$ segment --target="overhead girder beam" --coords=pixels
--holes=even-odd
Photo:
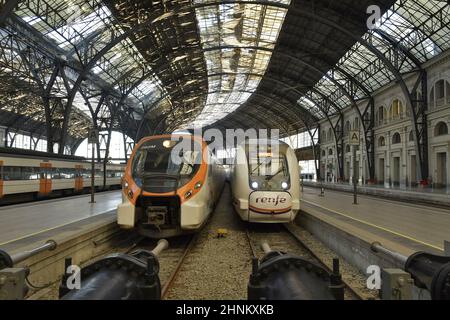
[[[244,72],[242,73],[224,72],[220,72],[222,73],[209,74],[208,77],[215,77],[225,75],[241,75],[254,76],[258,77],[277,83],[286,88],[293,91],[297,92],[298,95],[302,95],[304,94],[296,89],[291,83],[287,83],[283,80],[277,79],[273,77],[255,73],[248,73]],[[152,103],[149,108],[144,115],[144,118],[152,108],[153,106],[158,104],[170,94],[166,94],[159,99]],[[292,105],[297,108],[297,105],[296,101],[291,101]],[[335,107],[335,108],[338,113],[340,109],[333,103],[329,100]],[[327,110],[321,110],[326,114]],[[295,81],[295,79],[288,79],[291,81]],[[313,89],[318,92],[320,92],[316,89]],[[325,98],[326,95],[322,93]],[[181,88],[177,88],[178,91]],[[255,92],[259,90],[257,89]]]
[[[253,95],[262,97],[265,100],[269,100],[272,104],[277,106],[284,110],[289,110],[289,107],[287,107],[282,104],[277,100],[271,97],[261,93],[243,90],[238,90],[233,92],[251,93]],[[263,109],[268,111],[276,117],[281,117],[287,123],[289,123],[292,119],[285,117],[282,113],[276,112],[279,110],[274,110],[267,106]],[[307,122],[301,117],[299,117],[299,121],[304,124]],[[219,89],[218,91],[208,92],[210,94],[218,93],[222,92]],[[283,129],[286,130],[286,134],[289,134],[288,129]],[[314,119],[315,118],[308,114],[308,116],[309,116]],[[235,122],[236,119],[231,120]],[[187,96],[191,98],[191,95]],[[165,118],[169,117],[167,115]],[[207,127],[212,127],[212,125]],[[265,125],[268,127],[266,123]],[[247,127],[249,126],[245,126],[243,127]]]
[[[6,20],[12,13],[15,8],[22,0],[5,0],[6,2],[0,9],[0,26],[2,26],[4,25]]]
[[[332,77],[328,76],[324,71],[319,69],[315,66],[305,61],[297,56],[293,53],[288,53],[284,51],[268,48],[257,46],[240,46],[227,45],[223,46],[215,46],[202,49],[202,51],[206,52],[217,51],[225,49],[251,49],[265,51],[273,53],[293,60],[297,63],[303,65],[308,68],[314,71],[331,81],[335,85],[339,87],[343,92],[347,93],[346,97],[352,96],[351,95],[346,88],[336,80]],[[371,94],[369,90],[361,83],[356,79],[349,74],[344,70],[338,67],[334,67],[337,70],[343,74],[347,77],[347,81],[353,83],[366,93],[369,98]],[[158,73],[170,67],[172,63],[168,63],[158,67],[158,69],[149,72],[148,76],[154,73]],[[332,66],[328,64],[330,68],[334,68]],[[176,50],[176,51],[180,50],[186,52],[181,49]]]
[[[52,89],[57,78],[61,71],[62,67],[58,61],[54,61],[54,67],[51,75],[47,82],[48,83],[43,83],[40,76],[38,75],[37,70],[31,63],[31,61],[26,57],[22,51],[19,51],[22,61],[27,65],[30,72],[33,76],[41,92],[41,97],[44,107],[45,120],[47,147],[47,152],[52,153],[53,151],[54,138],[53,119],[53,113],[51,109],[51,104],[50,100],[52,99],[51,94]]]
[[[398,49],[400,51],[409,59],[415,64],[419,71],[422,69],[422,64],[419,59],[400,43],[398,42],[394,39],[389,34],[384,31],[380,29],[374,29],[373,32],[377,34],[391,45],[394,49]]]
[[[163,96],[152,104],[150,108],[148,108],[143,118],[144,120],[147,115],[153,108],[154,105],[157,105],[167,97],[165,96]],[[276,82],[285,86],[286,86],[286,83],[277,79],[266,77],[266,79],[270,79],[271,81]],[[207,77],[213,77],[218,75],[235,74],[233,73],[222,73],[218,74],[212,74]],[[297,103],[291,101],[291,102],[297,109]],[[254,75],[256,75],[262,77],[262,75],[257,74],[253,74]],[[247,73],[244,74],[250,75],[253,75],[251,74]],[[291,110],[292,112],[295,110]],[[140,130],[137,131],[140,132]]]

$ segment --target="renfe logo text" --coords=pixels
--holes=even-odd
[[[276,205],[286,203],[287,199],[285,197],[278,195],[276,196],[278,197],[260,197],[256,198],[256,203],[269,204],[274,204],[276,207]]]

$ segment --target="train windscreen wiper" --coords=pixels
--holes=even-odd
[[[284,169],[280,167],[276,173],[272,175],[266,176],[265,180],[266,179],[268,181],[269,181],[276,176],[281,172],[282,172],[282,169]]]

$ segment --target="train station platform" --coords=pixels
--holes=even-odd
[[[75,237],[81,233],[85,233],[92,229],[98,228],[102,225],[113,223],[116,221],[116,210],[117,206],[121,201],[121,191],[110,191],[95,194],[95,204],[90,204],[90,195],[84,195],[8,206],[0,207],[0,248],[9,252],[14,252],[18,250],[23,250],[29,247],[50,239],[60,242]]]
[[[396,187],[380,185],[358,185],[358,193],[395,200],[426,204],[436,205],[437,206],[450,207],[450,190],[445,188],[417,187]],[[312,181],[303,181],[304,186],[319,188],[322,186],[326,189],[348,192],[353,192],[353,185],[348,183],[334,183],[324,182],[324,183]]]
[[[450,209],[439,208],[428,206],[389,200],[378,197],[363,195],[358,196],[358,205],[353,205],[353,195],[349,193],[329,190],[325,190],[324,196],[320,196],[320,192],[318,188],[304,187],[302,198],[301,210],[305,213],[348,233],[353,236],[363,239],[368,243],[379,241],[388,247],[405,255],[418,251],[425,251],[440,254],[444,253],[444,241],[450,240]]]

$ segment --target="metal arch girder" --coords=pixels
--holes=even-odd
[[[324,72],[313,65],[294,55],[283,51],[274,49],[257,46],[237,46],[227,45],[225,46],[215,46],[207,48],[201,50],[205,52],[216,51],[224,49],[251,49],[265,51],[278,54],[286,57],[293,60],[298,63],[303,65],[312,70],[331,81],[335,85],[339,88],[350,101],[352,103],[351,95],[345,87],[333,78],[329,76]],[[346,76],[348,81],[355,84],[360,88],[370,97],[370,92],[364,85],[341,68],[335,66],[334,68]],[[164,65],[159,67],[155,72],[157,73],[161,71],[170,67],[170,63]],[[324,62],[328,65],[330,65],[322,59],[320,60]],[[329,67],[333,68],[332,66]]]
[[[313,68],[314,66],[298,57],[294,55],[283,50],[268,48],[257,46],[240,46],[226,45],[224,46],[214,46],[206,48],[202,48],[201,51],[206,52],[219,50],[224,49],[251,49],[272,52],[276,52],[276,54],[281,54],[290,58],[301,64],[305,65],[306,67]],[[370,96],[371,94],[370,90],[365,87],[362,83],[347,72],[343,69],[337,66],[334,66],[324,59],[323,58],[319,58],[320,61],[325,63],[331,69],[335,69],[341,73],[345,76],[347,81],[355,84],[361,89],[362,89],[367,96]],[[187,49],[199,49],[196,47],[194,48],[179,48],[175,50],[165,52],[166,54],[173,53],[179,51],[186,52]],[[331,81],[335,80],[329,77],[322,71],[316,68],[320,73]],[[168,68],[170,65],[170,63],[164,65],[161,69]],[[314,41],[315,40],[309,40]]]
[[[284,107],[284,105],[280,104],[280,102],[276,100],[275,101],[272,97],[264,95],[260,93],[243,90],[237,90],[234,92],[238,92],[255,94],[255,95],[263,97],[265,99],[271,100],[273,103],[283,107],[283,109],[288,109],[288,107]],[[207,92],[212,94],[220,92],[222,91],[218,90],[217,91]],[[193,95],[188,95],[188,97],[195,96],[199,94],[195,94]],[[300,116],[299,120],[303,122],[303,120]],[[289,119],[282,117],[282,118],[287,121]],[[165,118],[169,116],[170,115],[166,115]],[[158,128],[155,128],[154,133],[155,131]],[[271,112],[273,112],[271,108]],[[313,117],[312,117],[313,119],[315,118]],[[149,111],[151,111],[150,109]],[[274,114],[276,114],[275,112]],[[278,114],[277,116],[279,116]]]
[[[335,144],[338,163],[338,174],[340,179],[343,179],[344,174],[343,169],[344,158],[343,133],[343,114],[339,111],[338,118],[338,122],[341,122],[340,128],[342,129],[340,133],[337,132],[336,127],[333,123],[329,115],[325,111],[324,113],[326,118],[333,132],[334,142]],[[313,97],[307,96],[308,99],[312,102],[322,111],[322,107],[317,103]],[[320,141],[321,144],[321,140]]]
[[[325,115],[332,129],[335,143],[337,160],[338,160],[338,176],[340,180],[344,180],[344,143],[343,139],[344,117],[341,110],[337,109],[339,110],[338,115],[338,120],[335,126],[330,118],[327,113]],[[322,98],[328,101],[328,103],[334,104],[328,97],[319,91],[317,93],[322,96]],[[316,106],[320,108],[314,98],[308,95],[308,99],[316,104]],[[337,125],[339,124],[340,131],[337,130]]]
[[[224,75],[240,75],[255,76],[280,84],[290,90],[292,90],[298,93],[298,95],[302,96],[305,95],[290,84],[278,79],[268,76],[255,73],[245,73],[221,72],[222,73],[209,74],[208,77],[214,77]],[[144,117],[153,109],[153,106],[158,104],[163,100],[170,94],[168,93],[156,101],[152,103],[151,107],[145,112]],[[327,99],[331,104],[335,105],[336,111],[340,112],[340,109],[332,102],[327,98]],[[297,106],[297,102],[290,102],[295,106]],[[325,114],[328,112],[320,107],[320,108]],[[325,98],[326,94],[321,93]],[[321,92],[316,89],[313,89],[319,92]],[[290,80],[295,81],[294,79],[290,79]],[[188,76],[183,76],[186,77]],[[256,89],[255,92],[257,91]]]
[[[319,144],[314,142],[314,135],[317,133],[319,137],[318,141],[320,141],[320,125],[318,122],[316,128],[313,133],[311,133],[311,129],[307,123],[305,123],[305,126],[310,137],[313,150],[314,163],[316,171],[317,180],[319,181],[321,180],[320,163],[320,142]],[[319,150],[316,149],[319,147]]]
[[[262,97],[267,100],[268,99],[272,100],[271,101],[279,106],[281,106],[284,110],[289,109],[280,104],[280,103],[272,98],[258,93],[254,93],[254,94]],[[154,133],[156,132],[159,127],[160,123],[166,119],[169,115],[166,115],[158,124],[153,132]],[[268,111],[277,116],[280,116],[275,111],[270,108],[269,107]],[[299,122],[300,120],[305,126],[306,128],[306,121],[301,118],[299,118]],[[237,122],[242,125],[242,124],[243,123],[238,120],[234,119],[231,121]],[[265,124],[265,119],[263,120],[260,119],[261,122],[268,127],[266,122]],[[251,93],[251,92],[243,90],[239,90],[238,92],[247,92]],[[287,135],[289,132],[288,130],[284,128],[284,129]],[[288,119],[283,117],[282,118],[287,121],[288,121]],[[249,126],[243,126],[243,128],[247,127]],[[212,126],[207,127],[208,128]]]
[[[159,126],[160,126],[162,122],[166,120],[170,114],[167,114],[164,118],[160,120],[153,131],[153,133],[158,132]],[[267,128],[268,126],[269,128],[268,123],[266,123],[266,119],[259,119]],[[243,128],[248,126],[243,125],[243,123],[239,120],[235,120],[235,122],[238,122]],[[175,107],[174,111],[175,110],[181,107],[180,105],[179,107]],[[274,114],[275,114],[271,108],[270,111],[270,112]],[[244,114],[245,117],[248,117],[246,116],[248,115]],[[210,126],[206,127],[209,128],[209,127]]]
[[[388,34],[382,30],[380,29],[374,29],[373,32],[377,34],[389,43],[394,49],[398,49],[414,63],[419,70],[423,69],[422,68],[422,64],[418,58],[414,56],[411,52],[400,43],[396,41]]]
[[[4,25],[4,24],[6,20],[12,13],[14,9],[22,0],[6,0],[6,3],[1,7],[0,12],[0,26]]]
[[[272,101],[271,102],[275,105],[276,105],[284,110],[289,110],[290,108],[281,103],[270,96],[264,94],[257,91],[251,92],[253,91],[243,90],[237,90],[233,92],[249,93],[253,95],[258,96],[266,100]],[[270,108],[269,109],[272,113],[278,115],[276,116],[280,117],[287,122],[289,122],[290,118],[282,116],[281,116],[275,112],[277,111]],[[304,122],[304,120],[301,116],[297,118],[299,121]],[[305,111],[313,120],[317,120],[314,117]],[[221,92],[219,89],[218,91],[208,92],[209,93],[217,93]],[[226,121],[226,117],[222,120]]]
[[[143,119],[145,119],[145,116],[152,110],[154,105],[158,105],[159,103],[165,99],[165,97],[163,96],[152,104],[151,108],[149,108],[145,114]],[[280,83],[284,84],[284,83],[276,79],[270,78],[273,81],[278,81]],[[212,74],[208,76],[217,76],[217,74]],[[248,92],[253,94],[258,91],[257,90],[254,92]],[[294,106],[296,106],[299,104],[295,103]],[[228,73],[220,73],[223,74],[230,74]],[[253,74],[255,75],[262,76],[258,74],[257,74]],[[243,91],[241,90],[235,90],[238,91]],[[269,79],[268,77],[267,79]],[[219,90],[218,92],[220,92]],[[294,111],[293,109],[292,111]]]

